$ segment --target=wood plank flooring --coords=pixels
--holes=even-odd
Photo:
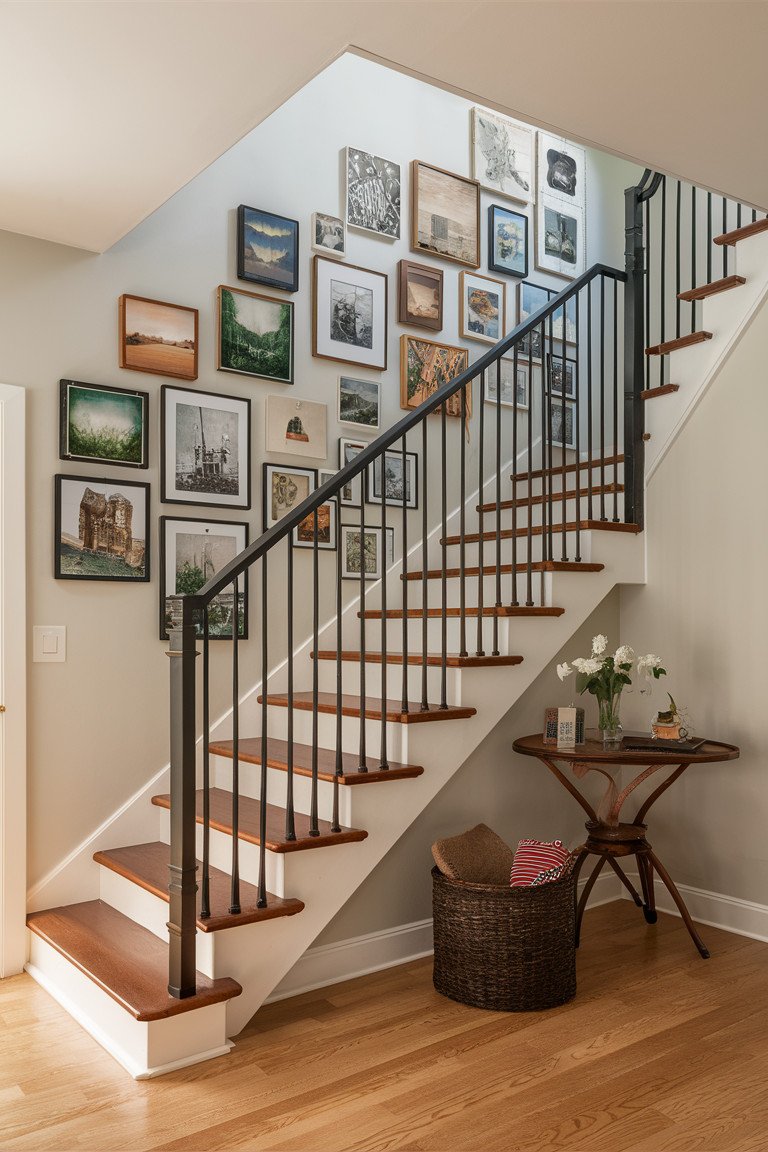
[[[423,960],[267,1006],[246,1027],[229,1056],[152,1081],[133,1082],[65,1012],[25,975],[0,982],[0,1148],[11,1149],[110,1152],[129,1150],[324,1152],[399,1149],[409,1152],[492,1152],[763,1152],[768,1146],[768,1098],[764,1090],[768,1043],[768,944],[703,927],[712,960],[701,961],[679,919],[661,913],[656,927],[647,926],[632,903],[621,901],[587,911],[578,959],[578,992],[572,1003],[546,1013],[504,1014],[470,1009],[439,996],[431,985],[431,960]]]

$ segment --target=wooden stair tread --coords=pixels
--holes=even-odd
[[[656,387],[644,389],[641,393],[641,400],[646,401],[655,398],[675,393],[679,390],[679,385],[670,383]]]
[[[567,500],[574,500],[578,498],[588,498],[591,492],[593,497],[602,494],[624,493],[624,484],[609,483],[605,485],[588,488],[575,489],[553,492],[551,497],[553,504]],[[542,504],[549,501],[549,494],[538,494],[520,498],[503,500],[498,506],[501,510],[508,510]],[[482,505],[476,505],[475,512],[494,513],[497,507],[496,502],[490,502]]]
[[[393,722],[406,724],[469,718],[476,714],[476,709],[468,707],[449,706],[443,709],[439,705],[429,704],[427,709],[423,710],[420,703],[409,702],[408,711],[404,711],[399,700],[386,700],[386,720]],[[350,694],[341,694],[342,715],[359,718],[361,711],[361,697]],[[337,693],[319,692],[318,697],[318,712],[326,714],[337,714]],[[364,714],[366,718],[381,720],[382,715],[382,700],[377,697],[366,697],[364,701]],[[313,692],[305,692],[293,694],[293,704],[296,709],[307,711],[313,711]],[[266,700],[270,706],[288,707],[288,695],[281,693],[269,693]],[[261,694],[257,701],[262,702]]]
[[[746,283],[746,278],[734,274],[690,290],[679,293],[677,298],[683,301],[692,302],[705,299],[711,296],[731,289]]]
[[[567,464],[565,468],[559,466],[510,475],[510,480],[518,482],[524,482],[536,479],[540,479],[545,476],[582,471],[589,471],[594,469],[622,463],[624,462],[624,453],[595,458],[590,461],[586,460]]]
[[[637,524],[598,520],[593,519],[553,524],[551,528],[553,536],[565,530],[567,532],[596,530],[638,533],[640,529]],[[514,536],[525,537],[530,532],[532,536],[542,535],[545,530],[543,525],[522,526],[515,529],[503,529],[499,535],[501,539],[510,539]],[[475,533],[466,533],[464,538],[465,544],[478,542],[481,534]],[[461,536],[450,536],[445,539],[446,546],[453,546],[461,543]],[[496,533],[492,531],[482,533],[482,540],[487,541],[492,541],[496,539]]]
[[[341,753],[342,775],[336,777],[336,751],[318,747],[318,778],[332,783],[337,778],[340,785],[353,785],[416,777],[424,773],[423,767],[390,762],[388,769],[379,770],[380,761],[373,757],[367,757],[368,771],[364,773],[359,772],[359,754]],[[287,771],[288,742],[270,737],[267,742],[267,762],[269,767]],[[293,742],[293,769],[296,775],[312,777],[312,746]],[[261,737],[250,737],[239,740],[239,761],[261,765]],[[211,754],[232,758],[232,740],[211,742],[210,748]]]
[[[285,809],[268,803],[266,815],[266,848],[273,852],[282,853],[314,849],[341,843],[357,842],[366,839],[368,834],[364,829],[342,828],[340,832],[332,833],[330,822],[322,820],[318,821],[320,836],[309,836],[310,819],[308,815],[295,811],[296,840],[290,841],[285,839]],[[240,795],[238,838],[253,844],[259,845],[260,800]],[[213,787],[210,791],[210,827],[232,836],[232,793]],[[196,793],[196,819],[198,823],[203,823],[203,792],[199,789]],[[152,804],[170,810],[170,794],[152,796]]]
[[[701,330],[679,337],[673,339],[645,349],[645,356],[665,355],[677,350],[702,343],[713,338],[713,333],[707,331]]]
[[[497,666],[512,666],[522,663],[524,658],[520,655],[471,655],[463,656],[450,652],[446,657],[446,666],[453,668],[467,668]],[[383,653],[377,651],[371,652],[365,651],[365,663],[383,664]],[[360,651],[342,650],[341,657],[343,662],[360,662]],[[386,652],[386,664],[403,665],[403,654],[399,652]],[[424,659],[421,653],[408,653],[406,663],[410,666],[423,666]],[[337,657],[336,649],[317,652],[317,659],[327,661],[336,661]],[[425,661],[429,667],[442,667],[442,656],[438,654],[428,654]]]
[[[735,245],[740,241],[768,230],[768,218],[762,218],[748,224],[720,235],[714,238],[715,245]]]
[[[258,888],[240,879],[240,914],[229,913],[231,875],[209,866],[209,880],[211,916],[204,919],[200,918],[202,863],[198,860],[197,929],[203,932],[212,932],[269,919],[296,914],[304,908],[303,902],[296,899],[284,899],[267,892],[267,908],[258,908]],[[163,900],[169,902],[168,884],[169,880],[170,846],[157,840],[150,843],[128,846],[94,853],[94,860]]]
[[[554,617],[562,615],[566,609],[560,607],[515,605],[517,606],[505,605],[485,607],[481,610],[483,617]],[[358,618],[362,615],[367,619],[381,619],[382,611],[370,609],[362,614],[358,611]],[[428,618],[441,618],[444,610],[440,607],[427,608],[426,614]],[[387,619],[403,619],[403,609],[388,609],[386,613]],[[461,614],[460,607],[446,607],[445,612],[446,618],[458,618]],[[424,614],[421,608],[407,609],[408,619],[421,619]],[[474,606],[465,608],[465,618],[477,618],[480,610]]]
[[[32,913],[26,918],[29,929],[54,948],[135,1018],[140,1021],[158,1020],[231,999],[241,993],[241,985],[229,978],[213,980],[197,972],[196,977],[196,995],[183,999],[176,999],[168,994],[168,945],[149,931],[100,900],[96,900]]]
[[[581,572],[594,573],[604,570],[604,564],[570,561],[536,561],[531,564],[531,572]],[[502,564],[498,568],[494,565],[483,566],[483,576],[495,576],[498,570],[501,574],[513,574],[513,564]],[[415,571],[400,576],[401,580],[418,582],[423,580],[423,572]],[[464,577],[478,577],[480,573],[480,566],[464,566]],[[446,569],[446,579],[461,578],[462,573],[460,568]],[[432,569],[427,571],[427,579],[442,579],[442,569]],[[527,573],[527,564],[522,562],[514,565],[514,572]]]

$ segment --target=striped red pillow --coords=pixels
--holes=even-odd
[[[551,873],[545,878],[549,880],[558,878],[570,854],[561,841],[544,842],[533,839],[521,839],[519,843],[513,859],[510,880],[510,886],[529,886],[544,882],[543,873]]]

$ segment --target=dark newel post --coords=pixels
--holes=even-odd
[[[641,392],[643,385],[644,363],[644,258],[642,216],[642,205],[637,187],[625,189],[625,268],[627,275],[624,298],[625,302],[624,331],[624,443],[625,523],[637,523],[642,529],[644,517],[644,413]]]
[[[196,965],[195,953],[197,872],[195,839],[196,765],[196,688],[195,684],[196,628],[192,622],[193,604],[190,596],[172,599],[173,627],[170,631],[170,759],[171,789],[169,955],[169,994],[177,999],[195,995]]]

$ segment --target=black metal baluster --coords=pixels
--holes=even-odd
[[[550,311],[547,318],[548,344],[548,355],[545,361],[546,371],[542,371],[548,387],[547,407],[548,417],[549,467],[549,478],[547,508],[547,530],[543,538],[546,543],[546,548],[542,547],[542,560],[553,561],[554,487],[554,452],[552,427],[553,415],[553,402],[551,373],[554,368],[553,315]],[[564,464],[565,450],[565,426],[562,430],[561,458]],[[532,515],[532,506],[529,505],[528,512],[529,520]],[[542,350],[545,342],[542,338]],[[542,335],[544,330],[542,325]]]
[[[428,710],[428,606],[429,602],[428,587],[428,432],[427,419],[423,417],[422,424],[422,562],[423,566],[422,585],[423,608],[422,613],[422,683],[421,706],[423,711]],[[417,483],[417,469],[414,482]]]
[[[468,656],[466,641],[466,598],[465,575],[465,531],[466,495],[465,488],[466,404],[466,390],[462,387],[460,405],[461,426],[460,441],[460,547],[459,565],[460,575],[459,580],[460,614],[460,657]]]
[[[707,247],[706,268],[707,284],[712,283],[712,250],[713,228],[712,205],[712,194],[709,190],[707,193]]]
[[[529,334],[529,351],[528,356],[529,366],[530,414],[528,425],[528,494],[530,498],[533,494],[532,429],[533,419],[533,346],[536,332],[538,332],[541,340],[540,348],[542,368],[540,379],[541,385],[540,409],[541,415],[541,472],[542,524],[545,516],[546,476],[546,439],[543,346],[543,324],[541,329],[532,330]],[[533,606],[532,576],[533,550],[532,516],[527,515],[526,534],[527,552],[526,565],[526,606]]]
[[[365,498],[363,473],[359,472],[360,500],[359,510],[360,514],[360,547],[359,552],[360,574],[359,586],[360,600],[360,648],[359,671],[359,761],[358,772],[367,772],[366,725],[366,640],[365,593],[365,529],[364,520]],[[381,491],[383,500],[385,496],[385,475],[384,459],[382,455]],[[382,626],[386,628],[386,620],[382,617]]]
[[[661,185],[661,240],[660,263],[660,342],[665,343],[666,325],[666,231],[666,176],[662,176]],[[663,385],[666,381],[665,375],[666,371],[666,357],[659,356],[659,384]],[[618,283],[614,281],[615,289]],[[618,453],[618,446],[615,451]]]
[[[442,466],[441,471],[441,563],[442,567],[441,576],[441,701],[440,705],[441,709],[447,709],[447,545],[446,541],[447,531],[447,467],[446,444],[446,409],[444,404],[440,407],[441,427]]]
[[[600,281],[600,520],[606,520],[605,507],[605,284],[604,277],[601,276]]]
[[[387,641],[387,588],[386,567],[387,545],[387,508],[385,474],[385,453],[380,457],[381,467],[381,550],[383,569],[383,577],[381,587],[381,606],[382,616],[381,645],[381,725],[380,770],[388,770],[387,735],[387,710],[386,706],[388,681]]]
[[[740,228],[742,223],[742,203],[738,201],[737,205],[736,220],[736,224],[737,228]]]
[[[333,796],[332,832],[340,832],[339,813],[339,781],[343,774],[342,726],[343,662],[342,656],[343,648],[342,622],[343,614],[341,530],[337,521],[336,550],[336,678],[336,747]],[[340,516],[340,492],[336,498],[336,518]]]
[[[402,651],[402,679],[401,708],[403,713],[409,713],[408,686],[408,655],[409,651],[408,636],[409,621],[408,616],[408,522],[407,499],[407,465],[406,436],[402,436],[401,444],[403,481],[402,496],[403,567],[403,582]]]
[[[519,606],[518,588],[517,505],[518,418],[519,406],[517,383],[518,365],[518,342],[513,347],[513,414],[512,447],[512,590],[511,606],[515,607]],[[500,420],[501,396],[500,380],[497,375],[497,394],[499,411],[497,415],[496,464],[498,518],[496,531],[500,534],[501,428]],[[497,545],[496,577],[497,581],[497,601],[500,600],[501,568],[500,539]],[[494,655],[499,655],[498,644],[498,618],[494,616]],[[529,376],[528,381],[528,405],[529,421],[532,409],[531,396],[531,380]],[[497,371],[500,371],[500,359],[497,363]],[[533,488],[530,480],[529,489]]]
[[[576,478],[575,491],[576,495],[575,510],[575,562],[581,562],[580,544],[581,524],[581,473],[580,452],[581,438],[580,427],[582,410],[580,388],[580,291],[574,296],[575,328],[574,373],[574,390],[576,405],[574,412],[576,464]]]
[[[232,674],[232,733],[233,737],[232,748],[233,754],[232,777],[232,840],[231,883],[229,913],[240,914],[239,877],[239,632],[238,621],[239,581],[236,576],[234,583],[233,651]],[[266,678],[263,672],[262,679],[262,692],[266,701]],[[261,800],[261,809],[265,808],[263,794]],[[262,756],[267,755],[263,747]]]
[[[502,390],[500,359],[496,359],[496,394],[497,400],[495,434],[496,460],[495,491],[495,608],[492,626],[493,630],[492,647],[493,655],[499,655],[499,610],[501,606],[501,569],[502,563],[501,544],[501,388]],[[513,522],[517,498],[516,481],[514,477],[517,463],[513,461]],[[516,600],[516,583],[513,592],[513,600]],[[515,546],[513,533],[513,550]],[[517,351],[515,346],[515,356]]]
[[[754,208],[752,211],[752,223],[756,222],[757,218],[757,212]]]
[[[259,852],[258,907],[267,907],[266,870],[266,856],[268,787],[267,783],[268,775],[267,767],[268,761],[268,567],[268,553],[262,556],[262,710],[259,825]],[[236,603],[238,598],[236,585]]]
[[[692,185],[691,194],[692,228],[691,257],[691,288],[697,288],[697,210],[696,197],[697,189]],[[696,325],[696,304],[695,300],[691,302],[691,332],[695,331]]]
[[[682,188],[679,179],[676,183],[676,285],[675,289],[676,295],[675,305],[676,309],[676,339],[681,336],[681,303],[679,296],[681,289],[681,247],[682,243],[681,234]]]
[[[484,512],[483,508],[484,500],[483,472],[484,460],[484,419],[486,375],[484,370],[481,375],[479,393],[480,407],[479,414],[478,471],[479,514],[478,569],[477,625],[476,642],[476,652],[478,656],[484,655],[483,646],[484,564],[484,543],[483,539],[484,523]]]
[[[318,780],[319,710],[318,706],[319,694],[319,662],[316,658],[313,663],[312,690],[313,707],[312,712],[311,775],[310,820],[309,835],[315,837],[320,835],[318,819]],[[312,567],[313,571],[312,626],[313,632],[312,639],[313,649],[317,654],[319,631],[319,580],[318,509],[313,514],[313,554]]]
[[[592,317],[592,290],[593,280],[587,285],[587,410],[587,487],[588,491],[587,504],[587,517],[590,522],[594,519],[593,498],[593,354]]]
[[[722,273],[724,279],[728,274],[728,250],[729,246],[724,244],[722,247]],[[724,235],[728,231],[727,214],[727,199],[723,195],[722,202],[722,231]]]
[[[561,426],[563,430],[563,447],[561,451],[561,516],[562,520],[561,537],[561,562],[567,562],[567,478],[565,445],[567,441],[566,430],[566,345],[565,341],[566,331],[566,302],[562,308],[562,331],[561,354],[562,387],[561,406]],[[574,408],[574,420],[576,414]]]
[[[651,283],[653,267],[653,252],[651,238],[651,200],[644,200],[645,216],[645,321],[646,335],[645,344],[649,348],[653,342],[651,327]],[[645,385],[646,389],[651,387],[650,374],[651,370],[650,357],[645,357]],[[604,317],[601,307],[601,343],[604,338]],[[601,276],[601,294],[604,282]]]
[[[201,919],[207,919],[211,916],[210,901],[210,867],[209,858],[210,836],[210,698],[209,608],[207,604],[203,610],[203,672],[202,695],[203,731],[203,829],[201,893]]]
[[[614,277],[613,284],[613,442],[614,446],[613,481],[613,522],[619,522],[618,509],[618,462],[617,458],[619,453],[619,412],[618,341],[618,282]]]
[[[294,562],[292,541],[290,534],[287,539],[287,762],[286,799],[286,813],[285,836],[287,841],[295,841],[294,766],[294,657],[293,608]],[[314,664],[318,666],[319,656],[315,642],[314,655]]]

